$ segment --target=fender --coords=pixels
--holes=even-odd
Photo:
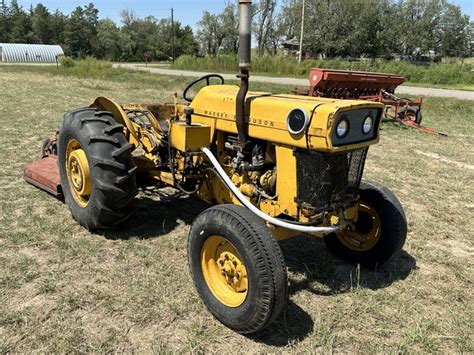
[[[117,122],[125,126],[134,139],[138,142],[139,140],[137,132],[134,127],[128,116],[121,106],[114,101],[108,98],[104,97],[97,97],[94,101],[89,107],[96,107],[102,110],[111,112]]]

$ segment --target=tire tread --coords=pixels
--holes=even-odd
[[[127,141],[123,132],[123,126],[117,123],[111,113],[88,107],[74,110],[65,114],[60,133],[59,150],[60,167],[65,166],[65,146],[70,136],[80,142],[88,157],[91,174],[93,190],[88,205],[84,208],[79,207],[69,192],[67,176],[64,168],[60,168],[61,176],[61,184],[65,193],[65,198],[73,216],[79,223],[90,230],[105,229],[115,227],[131,216],[134,212],[134,199],[138,192],[135,177],[136,168],[131,157],[133,146]]]

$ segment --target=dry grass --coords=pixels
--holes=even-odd
[[[320,239],[295,239],[281,243],[290,272],[290,301],[286,312],[275,325],[257,337],[240,336],[222,326],[208,313],[196,294],[187,270],[186,237],[193,218],[207,206],[196,200],[179,197],[170,190],[144,190],[140,193],[136,218],[119,230],[93,236],[73,221],[65,205],[24,182],[21,177],[22,166],[38,156],[40,141],[56,128],[66,110],[90,103],[97,95],[106,95],[121,101],[171,101],[172,93],[182,87],[183,79],[153,76],[160,85],[139,81],[123,82],[55,76],[33,70],[0,68],[0,119],[2,167],[0,177],[0,352],[98,352],[163,351],[262,352],[286,350],[292,351],[383,352],[473,352],[473,230],[474,190],[472,169],[415,153],[419,151],[437,154],[449,160],[474,165],[474,146],[472,131],[474,115],[472,102],[427,98],[424,112],[426,124],[447,133],[449,137],[434,137],[388,124],[384,125],[382,142],[370,151],[365,177],[383,182],[395,191],[405,206],[409,223],[408,241],[402,254],[376,273],[362,270],[335,259],[327,253]]]

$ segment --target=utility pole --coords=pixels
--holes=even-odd
[[[174,64],[175,60],[175,38],[174,23],[174,10],[175,9],[171,8],[171,21],[172,41],[172,61]]]
[[[299,58],[299,62],[301,65],[302,60],[303,50],[303,42],[304,28],[305,10],[305,0],[302,0],[302,10],[301,29],[300,39]]]

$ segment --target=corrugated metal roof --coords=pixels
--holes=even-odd
[[[49,45],[27,44],[0,43],[0,56],[2,62],[49,62],[53,63],[56,62],[56,57],[58,56],[64,55],[63,49],[58,45]]]

